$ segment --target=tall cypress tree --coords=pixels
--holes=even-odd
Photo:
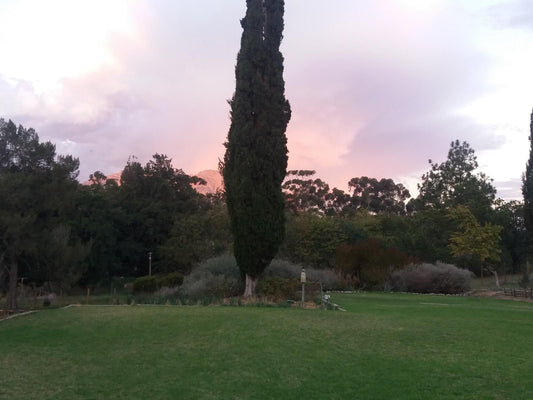
[[[532,111],[530,122],[530,152],[529,159],[526,165],[526,170],[523,179],[522,191],[524,202],[524,220],[527,233],[527,254],[528,274],[529,272],[529,267],[533,254],[533,113]]]
[[[291,115],[290,106],[284,95],[283,58],[279,48],[282,39],[284,6],[284,0],[247,0],[246,16],[241,20],[243,30],[236,68],[236,89],[231,102],[231,124],[227,141],[223,172],[227,202],[234,242],[234,254],[242,273],[246,275],[245,297],[254,294],[258,277],[269,264],[277,252],[284,237],[284,202],[281,185],[286,173],[287,161],[287,142],[285,131]]]

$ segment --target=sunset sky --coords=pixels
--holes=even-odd
[[[476,151],[481,170],[494,179],[500,198],[520,199],[521,175],[528,157],[530,116],[533,105],[533,0],[286,0],[284,43],[286,94],[294,111],[287,131],[290,169],[314,169],[328,184],[344,189],[349,178],[365,175],[378,178],[392,178],[414,190],[422,174],[428,170],[428,159],[444,162],[451,140],[467,140]],[[96,170],[109,174],[120,171],[132,154],[144,165],[156,151],[172,157],[174,166],[192,174],[204,169],[216,169],[230,123],[228,99],[234,94],[234,69],[242,31],[239,21],[245,14],[245,0],[0,0],[0,116],[36,130],[42,139],[56,143],[58,151],[81,158],[80,181]]]

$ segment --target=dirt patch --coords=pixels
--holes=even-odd
[[[533,303],[533,299],[523,297],[519,296],[505,295],[503,291],[485,290],[481,290],[479,291],[475,291],[470,294],[473,297],[495,298],[498,299],[511,300],[524,302]]]

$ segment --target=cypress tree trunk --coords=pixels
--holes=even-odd
[[[258,280],[257,276],[255,278],[248,274],[246,274],[245,281],[245,289],[244,296],[246,297],[253,296],[255,293]]]
[[[279,50],[282,37],[284,5],[284,0],[247,0],[247,14],[241,21],[243,31],[236,69],[236,89],[231,102],[231,124],[226,145],[223,173],[234,244],[234,254],[240,269],[247,278],[247,288],[245,295],[253,295],[258,278],[277,252],[284,237],[284,200],[280,186],[286,174],[287,160],[287,151],[285,131],[290,118],[290,106],[284,95],[283,58]]]
[[[528,268],[533,257],[533,112],[531,113],[530,128],[530,152],[529,159],[526,165],[526,170],[523,179],[522,191],[524,202],[524,219],[527,235],[527,264]],[[529,267],[528,269],[527,273],[529,273]]]

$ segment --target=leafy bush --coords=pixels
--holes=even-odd
[[[180,289],[180,295],[186,298],[198,300],[209,298],[221,298],[235,296],[241,294],[244,288],[239,268],[236,263],[235,258],[229,255],[224,255],[209,259],[195,267],[190,274],[186,276]]]
[[[336,254],[336,265],[338,270],[344,277],[351,280],[361,286],[374,287],[383,285],[390,277],[392,271],[401,269],[413,262],[414,260],[397,249],[384,247],[378,239],[368,239],[352,245],[346,244],[338,247]]]
[[[223,255],[205,261],[193,269],[190,274],[185,277],[179,292],[181,297],[191,300],[216,299],[240,296],[245,288],[241,273],[233,256]],[[263,296],[287,299],[299,298],[301,266],[286,261],[275,259],[265,270],[258,283],[257,294]],[[307,281],[311,284],[321,282],[324,289],[336,289],[341,288],[339,278],[333,270],[322,270],[311,268],[306,268]],[[320,292],[320,285],[314,284],[318,288]]]
[[[158,279],[157,283],[159,288],[168,287],[166,288],[171,288],[182,285],[184,279],[183,275],[179,272],[174,272],[169,274],[168,274]]]
[[[268,297],[280,299],[296,299],[300,297],[301,289],[301,284],[299,279],[291,278],[285,278],[273,276],[265,277],[259,280],[256,290],[258,295]]]
[[[136,279],[133,284],[133,293],[137,294],[140,293],[151,293],[156,291],[158,287],[156,278],[152,276],[144,276]]]
[[[233,255],[225,254],[220,256],[211,258],[203,262],[199,266],[199,268],[204,269],[216,275],[240,279],[241,275],[235,259]]]
[[[265,270],[263,274],[263,279],[266,279],[270,277],[275,277],[287,279],[296,279],[299,283],[302,266],[284,260],[274,259],[271,263]],[[338,275],[332,269],[318,269],[305,267],[307,281],[312,282],[320,282],[325,290],[332,290],[339,289],[341,283]]]
[[[414,265],[403,270],[393,272],[390,279],[390,287],[395,291],[422,293],[456,294],[465,292],[470,290],[470,284],[471,272],[467,270],[461,269],[453,265],[438,262],[435,264],[426,264]]]

